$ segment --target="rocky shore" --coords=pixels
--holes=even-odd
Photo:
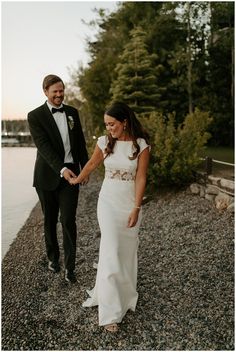
[[[210,201],[194,195],[188,190],[162,192],[156,195],[143,206],[143,220],[140,232],[138,284],[139,299],[136,312],[128,312],[120,326],[119,332],[115,335],[106,332],[97,325],[97,308],[82,308],[81,304],[87,298],[86,289],[93,288],[96,272],[92,265],[97,261],[100,236],[96,215],[96,204],[101,182],[95,178],[89,184],[81,189],[78,211],[78,238],[76,274],[79,281],[74,285],[68,285],[64,282],[63,271],[55,275],[48,271],[44,247],[42,212],[38,203],[33,210],[29,218],[18,234],[2,262],[2,343],[1,350],[169,350],[234,350],[234,221],[232,213],[215,209]],[[61,245],[61,228],[59,224],[60,247]],[[63,263],[63,250],[60,262]]]

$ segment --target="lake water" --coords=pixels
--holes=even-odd
[[[3,258],[13,240],[27,219],[31,211],[36,204],[38,199],[35,189],[32,187],[34,163],[36,156],[36,148],[12,147],[2,148],[2,213],[1,217],[2,227],[1,235],[2,245],[2,258]]]

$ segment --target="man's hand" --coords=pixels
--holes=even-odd
[[[69,169],[65,169],[63,173],[63,176],[65,179],[66,180],[69,182],[71,179],[71,178],[75,178],[76,176],[73,171],[72,171]]]

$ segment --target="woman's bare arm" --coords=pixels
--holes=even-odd
[[[104,158],[102,150],[96,144],[96,146],[92,155],[88,162],[86,163],[84,167],[81,171],[79,175],[75,178],[71,178],[70,183],[72,185],[83,182],[91,173],[93,171],[100,165]]]
[[[135,205],[129,217],[128,223],[128,227],[132,227],[136,225],[138,219],[138,215],[142,202],[145,190],[147,174],[147,170],[149,162],[150,155],[149,148],[145,148],[141,153],[139,156],[135,182]]]

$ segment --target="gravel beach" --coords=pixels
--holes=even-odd
[[[38,203],[33,210],[29,218],[18,234],[2,262],[2,343],[1,350],[150,350],[234,350],[234,221],[232,213],[219,211],[207,200],[191,194],[189,190],[159,192],[143,206],[143,220],[140,231],[138,283],[139,301],[135,312],[128,312],[123,321],[117,334],[106,333],[103,328],[98,326],[97,307],[83,309],[82,302],[87,298],[86,289],[90,289],[94,286],[96,271],[92,265],[97,261],[100,236],[96,215],[96,203],[102,181],[94,176],[89,185],[81,188],[77,215],[78,231],[76,276],[79,282],[70,286],[64,282],[64,271],[54,274],[48,271],[44,246],[42,213]],[[62,248],[60,224],[58,225],[60,242]],[[63,251],[61,251],[61,263],[63,263]]]

